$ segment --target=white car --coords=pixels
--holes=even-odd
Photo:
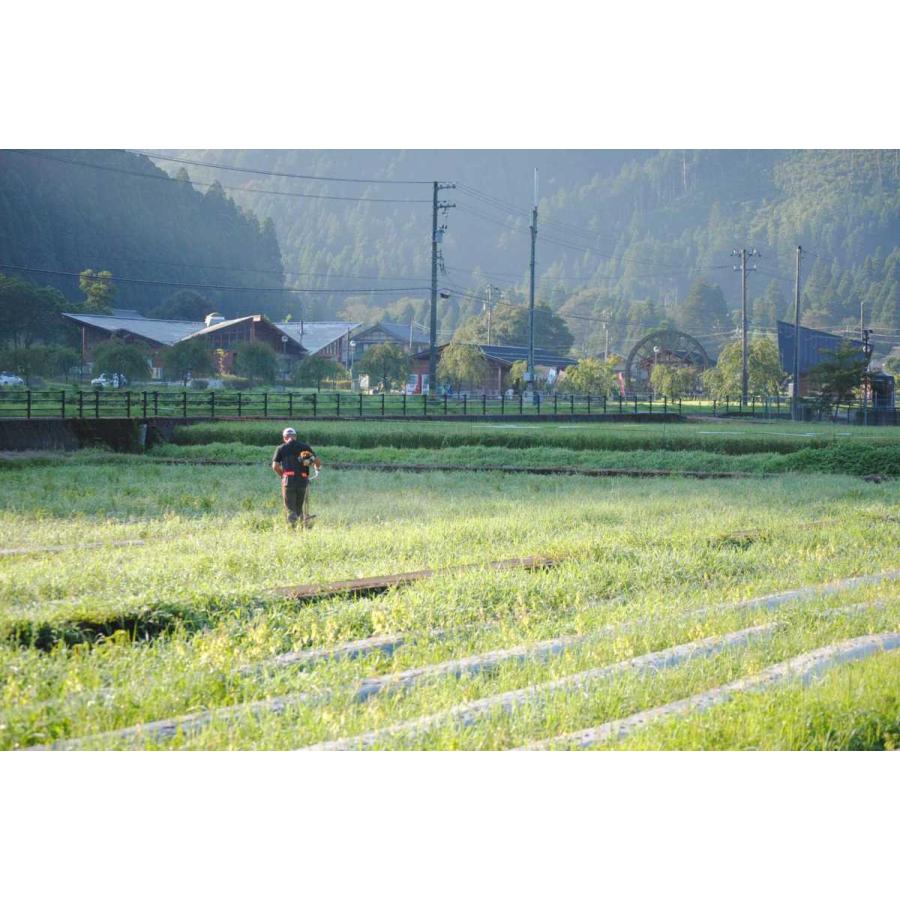
[[[107,388],[109,387],[116,388],[123,387],[127,382],[125,376],[117,373],[109,374],[104,372],[98,377],[91,380],[91,385],[95,387]]]
[[[25,384],[24,380],[20,377],[12,373],[4,372],[0,372],[0,386],[24,386]]]

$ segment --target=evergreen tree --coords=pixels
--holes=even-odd
[[[727,328],[730,318],[724,295],[721,287],[700,279],[695,281],[678,311],[678,322],[680,329],[691,335],[706,334]]]

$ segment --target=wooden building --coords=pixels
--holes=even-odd
[[[479,393],[498,394],[510,387],[508,375],[515,361],[528,359],[528,347],[489,345],[474,345],[483,355],[488,365],[488,376],[484,385],[477,389]],[[555,370],[557,373],[576,364],[577,360],[547,350],[535,348],[534,353],[535,366]],[[422,377],[427,375],[429,368],[430,349],[427,348],[413,355],[412,373],[416,376],[418,383],[422,384]],[[438,365],[444,350],[449,344],[438,345]]]

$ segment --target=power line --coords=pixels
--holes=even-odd
[[[381,198],[301,193],[240,186],[225,186],[218,184],[224,190],[231,190],[259,194],[311,199],[380,203],[423,204],[431,202],[423,199],[397,198]],[[174,184],[183,184],[179,180],[166,174],[158,175],[152,173],[131,171],[131,170],[78,160],[66,159],[33,151],[15,150],[7,150],[3,152],[16,153],[30,157],[48,160],[61,163],[117,173],[135,177],[140,177],[164,181]],[[211,188],[219,183],[191,181],[189,185]]]
[[[200,288],[215,290],[241,291],[255,293],[345,294],[396,293],[424,291],[428,289],[426,285],[386,288],[326,289],[274,287],[270,288],[185,282],[175,282],[147,279],[139,279],[113,275],[100,277],[97,273],[87,277],[96,280],[169,287]],[[81,272],[54,270],[0,263],[0,269],[14,270],[39,274],[82,278]]]
[[[127,151],[140,153],[150,158],[190,165],[248,174],[319,181],[374,184],[430,185],[433,181],[425,180],[379,179],[313,175],[297,173],[278,172],[226,165],[219,163],[213,163],[140,151]]]
[[[123,256],[116,254],[105,254],[101,256],[94,256],[86,258],[97,264],[104,264],[109,260],[156,265],[171,267],[243,272],[250,274],[263,274],[283,276],[311,277],[343,279],[358,279],[374,281],[408,281],[421,282],[426,276],[384,276],[360,274],[354,274],[302,272],[283,270],[262,270],[243,267],[214,265],[205,263],[187,263],[145,258]]]

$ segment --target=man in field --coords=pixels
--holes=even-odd
[[[293,529],[299,519],[305,529],[311,526],[311,516],[304,515],[304,501],[308,488],[310,467],[320,468],[320,461],[310,446],[304,442],[298,440],[296,430],[289,427],[283,430],[283,444],[276,449],[272,463],[273,470],[282,478],[282,495],[288,523]]]

